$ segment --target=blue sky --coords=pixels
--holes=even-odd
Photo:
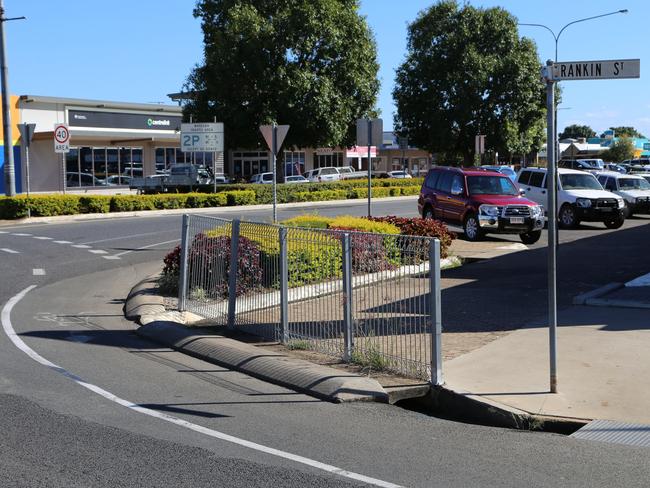
[[[192,17],[193,0],[114,0],[110,2],[82,0],[5,0],[6,16],[26,16],[27,20],[5,23],[11,93],[138,102],[170,103],[165,94],[179,90],[192,67],[202,59],[202,38],[199,21]],[[650,137],[650,63],[643,57],[650,44],[647,39],[650,2],[646,0],[527,0],[473,1],[467,3],[481,7],[501,6],[515,15],[520,22],[545,24],[556,32],[573,20],[627,8],[629,13],[602,18],[569,26],[559,40],[559,57],[560,61],[641,58],[641,78],[635,80],[563,82],[563,102],[558,113],[559,130],[572,123],[585,123],[600,132],[610,126],[631,125]],[[395,70],[405,57],[407,24],[416,18],[417,13],[435,2],[425,0],[361,0],[361,11],[366,17],[377,39],[382,87],[378,103],[387,130],[391,128],[394,109],[391,95]],[[541,61],[554,57],[555,43],[550,33],[542,28],[521,26],[520,34],[536,40]]]

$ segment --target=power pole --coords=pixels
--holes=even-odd
[[[4,1],[0,0],[0,87],[2,94],[3,140],[4,138],[4,172],[5,194],[8,196],[16,196],[15,173],[13,151],[12,128],[10,114],[10,95],[8,87],[8,73],[5,43],[4,23],[7,21],[25,19],[25,17],[9,18],[5,17]]]

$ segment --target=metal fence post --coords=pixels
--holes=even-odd
[[[236,292],[237,280],[238,262],[240,222],[237,218],[232,221],[231,240],[230,265],[229,270],[228,295],[228,328],[235,328],[236,300]]]
[[[350,234],[344,233],[342,241],[342,267],[343,289],[343,296],[344,300],[343,307],[344,343],[344,360],[348,362],[351,358],[353,346],[352,315],[352,263],[351,240]]]
[[[429,269],[430,291],[429,299],[431,330],[431,383],[435,386],[443,385],[442,365],[441,324],[441,300],[440,277],[440,240],[434,239],[430,242],[429,253]]]
[[[181,253],[180,259],[178,307],[179,311],[185,311],[186,307],[187,286],[189,267],[188,259],[189,251],[189,233],[190,215],[184,213],[182,221]]]
[[[287,228],[281,227],[279,231],[280,261],[280,322],[279,339],[281,343],[286,344],[288,340],[288,255]]]

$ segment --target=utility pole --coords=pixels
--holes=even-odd
[[[8,87],[8,72],[5,40],[4,23],[7,21],[25,19],[25,17],[9,18],[5,18],[4,0],[0,0],[0,80],[2,96],[3,137],[4,141],[4,172],[5,194],[8,196],[16,196],[15,173],[13,151],[12,128],[10,114],[10,95]]]

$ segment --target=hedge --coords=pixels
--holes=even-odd
[[[140,195],[80,195],[76,194],[58,195],[40,195],[9,197],[0,197],[0,219],[16,219],[26,217],[30,208],[31,216],[47,216],[151,210],[235,206],[272,203],[272,185],[248,185],[222,185],[217,193],[171,193]],[[345,180],[340,182],[305,184],[282,184],[277,186],[277,203],[323,201],[367,198],[367,182],[356,180]],[[383,179],[373,181],[372,196],[376,198],[405,195],[418,195],[420,190],[417,179]]]

